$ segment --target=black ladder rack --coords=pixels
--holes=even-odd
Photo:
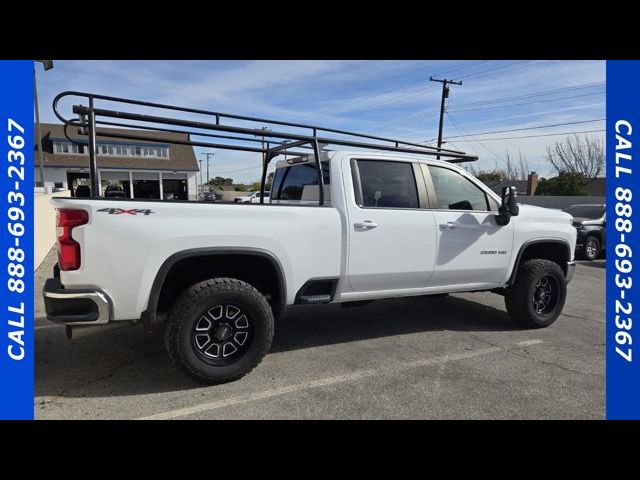
[[[319,205],[324,205],[324,180],[320,163],[321,146],[333,145],[420,155],[438,156],[452,163],[476,161],[477,157],[455,150],[439,148],[400,140],[305,124],[231,114],[76,91],[66,91],[57,95],[53,102],[53,110],[56,116],[64,125],[64,135],[71,143],[80,144],[77,140],[69,138],[67,127],[76,127],[81,135],[87,135],[91,190],[93,196],[99,196],[97,172],[97,159],[96,136],[143,141],[155,140],[166,143],[263,153],[260,203],[262,203],[267,171],[271,159],[283,154],[305,156],[314,155],[317,169],[319,192]],[[209,121],[202,121],[100,108],[96,106],[96,102],[107,102],[120,108],[134,106],[193,115],[205,115]],[[73,105],[72,111],[78,117],[66,119],[58,110],[59,101],[66,97],[75,97],[87,100],[87,105],[79,104]],[[99,130],[100,125],[158,132],[156,136],[143,136],[128,132],[118,133]],[[161,136],[162,132],[187,134],[187,140],[168,139]],[[264,125],[293,128],[307,132],[301,133],[271,130]],[[215,141],[194,141],[191,136],[218,139]],[[228,121],[238,122],[246,126],[230,125]],[[329,135],[343,135],[349,139],[334,137]],[[229,143],[228,140],[244,143],[238,144]]]

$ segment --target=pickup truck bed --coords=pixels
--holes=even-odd
[[[146,202],[106,199],[61,198],[51,201],[56,208],[70,208],[88,210],[90,222],[74,231],[74,237],[82,246],[82,261],[79,270],[62,273],[63,282],[67,288],[88,288],[97,286],[111,298],[117,298],[112,307],[111,321],[139,319],[147,306],[155,278],[169,259],[178,260],[174,255],[185,257],[192,255],[246,253],[268,257],[275,262],[286,280],[286,304],[292,304],[300,287],[311,278],[338,278],[340,274],[341,252],[341,225],[339,213],[335,208],[317,208],[277,205],[203,203],[159,201]],[[119,213],[139,209],[149,213]]]

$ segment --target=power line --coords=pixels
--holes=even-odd
[[[391,99],[384,100],[371,104],[367,104],[364,98],[364,105],[359,106],[355,105],[354,107],[349,109],[349,111],[357,111],[366,110],[390,103],[391,103],[397,100],[419,95],[423,93],[422,91],[410,92],[403,95],[397,96]],[[464,65],[450,70],[438,75],[439,76],[447,75],[451,73],[469,68],[490,62],[490,60],[484,60],[468,65]],[[379,97],[398,91],[405,90],[409,87],[421,83],[421,81],[415,81],[404,86],[388,90],[376,95]],[[483,75],[506,69],[512,69],[534,64],[539,62],[514,65],[509,65],[505,67],[500,67],[496,69],[489,70],[481,73]],[[468,75],[461,78],[467,78],[470,76]],[[327,112],[331,112],[333,110],[327,110]]]
[[[476,142],[499,160],[502,161],[503,159],[497,154],[483,143],[475,138],[463,127],[451,116],[449,112],[446,112],[448,117],[452,122],[454,126],[463,135],[463,130],[467,133],[469,137]]]
[[[468,143],[468,147],[478,158],[480,157],[480,153],[475,149],[472,143]],[[448,141],[444,143],[448,144],[453,145],[455,149],[462,151],[466,150],[465,149],[461,147],[458,146],[452,142]],[[457,129],[456,130],[460,132],[460,129],[455,125],[453,126]]]
[[[563,89],[555,89],[546,91],[542,91],[520,96],[499,98],[481,102],[475,102],[456,105],[449,107],[449,110],[461,112],[464,111],[476,111],[484,109],[484,108],[478,108],[468,109],[463,107],[495,103],[506,103],[503,105],[485,108],[494,108],[507,107],[539,103],[545,103],[551,101],[557,101],[580,97],[581,95],[573,95],[566,97],[558,97],[554,99],[549,99],[539,100],[517,104],[508,104],[507,102],[511,100],[517,100],[526,98],[530,96],[532,97],[548,95],[555,93],[560,93],[564,90],[573,89],[577,90],[603,84],[606,82],[593,82],[595,83],[584,84],[571,87],[566,87]],[[391,128],[399,126],[405,126],[416,123],[422,120],[430,118],[438,114],[438,110],[426,110],[400,119],[392,123],[386,124],[371,131],[371,133],[376,133]],[[585,96],[601,94],[601,92],[596,93],[584,95]]]
[[[593,92],[595,93],[590,93],[550,99],[537,100],[533,101],[511,104],[488,106],[481,107],[475,108],[463,108],[451,107],[452,110],[458,112],[463,112],[476,111],[490,109],[510,107],[520,106],[533,104],[540,103],[545,103],[582,97],[598,95],[602,95],[604,92]]]
[[[358,110],[370,109],[384,104],[390,103],[398,99],[402,98],[406,98],[412,96],[416,96],[423,93],[421,90],[416,92],[408,93],[404,95],[370,105],[366,105],[363,107],[358,108]],[[477,62],[468,65],[463,65],[440,74],[436,75],[441,77],[445,75],[462,70],[486,63],[491,61],[489,60],[485,60]],[[420,79],[419,81],[413,82],[403,87],[399,88],[392,89],[381,93],[376,96],[381,96],[408,88],[408,87],[422,83]]]
[[[417,92],[408,93],[404,95],[398,95],[393,98],[368,105],[366,104],[360,107],[348,108],[349,112],[367,110],[381,106],[390,103],[394,102],[400,99],[404,99],[409,97],[416,96],[420,95],[424,93],[423,91],[415,91]],[[378,95],[380,96],[387,95],[388,93]]]
[[[438,115],[439,111],[437,110],[429,110],[427,111],[412,115],[390,124],[385,124],[384,126],[374,129],[369,133],[374,133],[389,129],[389,128],[407,126],[418,122],[422,120],[430,118]]]
[[[556,93],[564,93],[577,90],[607,85],[606,82],[591,82],[593,83],[582,84],[569,87],[565,87],[556,89],[548,90],[515,96],[505,97],[500,98],[468,103],[457,105],[457,107],[463,107],[481,105],[500,103],[513,100],[519,100],[541,96],[545,96],[552,95]]]
[[[384,100],[371,104],[367,104],[367,99],[364,99],[359,102],[362,106],[358,106],[358,102],[356,102],[355,106],[346,111],[359,111],[366,110],[380,106],[389,103],[396,101],[396,100],[418,95],[424,92],[420,90],[421,91],[412,92],[397,96],[391,99]],[[375,96],[381,97],[397,91],[405,90],[412,86],[423,82],[421,80],[414,82],[410,83],[402,87],[396,88],[380,93]],[[325,111],[325,113],[330,113],[336,109],[330,109]]]
[[[476,79],[481,78],[499,71],[512,70],[519,68],[531,66],[545,61],[543,59],[538,61],[528,62],[526,63],[512,64],[486,71],[480,73],[474,76],[471,76],[472,74],[463,77],[460,79]]]
[[[580,124],[597,122],[607,120],[604,118],[597,118],[599,119],[594,119],[578,121],[542,125],[520,128],[508,129],[485,132],[472,133],[475,136],[479,136],[491,134],[521,131],[540,129],[561,126]],[[447,136],[446,139],[448,140],[452,138],[458,138],[461,136]],[[434,139],[427,140],[423,143],[428,143],[436,140],[435,137]]]
[[[218,171],[217,173],[231,174],[245,171],[257,169],[261,169],[263,165],[255,165],[257,166],[245,167],[240,169],[230,170],[226,170]]]
[[[448,75],[454,72],[456,72],[482,64],[489,62],[489,60],[483,60],[485,61],[481,61],[470,64],[465,65],[443,72],[437,74],[435,75],[441,77],[447,75]]]
[[[578,131],[557,133],[545,134],[531,135],[521,136],[507,137],[487,138],[483,139],[484,142],[488,141],[499,140],[506,140],[517,139],[530,138],[545,137],[554,136],[569,135],[587,133],[605,132],[607,129],[596,129],[592,130]]]

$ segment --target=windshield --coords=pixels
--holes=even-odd
[[[564,211],[570,214],[574,217],[592,219],[597,219],[602,217],[605,210],[604,206],[598,205],[585,205],[581,206],[571,206],[565,209]]]

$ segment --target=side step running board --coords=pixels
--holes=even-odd
[[[331,300],[331,296],[328,294],[323,294],[319,295],[303,295],[299,296],[299,303],[306,304],[318,304],[329,303]]]
[[[336,278],[317,278],[308,280],[299,290],[296,295],[295,304],[323,304],[330,303],[333,299],[333,294],[334,294],[338,279]]]

